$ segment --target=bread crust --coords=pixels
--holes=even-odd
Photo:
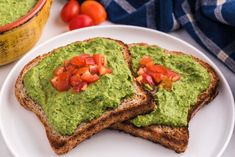
[[[184,127],[175,127],[160,125],[153,125],[146,127],[142,127],[138,128],[129,122],[127,121],[125,122],[113,124],[111,128],[126,132],[134,136],[141,137],[145,139],[149,140],[153,142],[158,143],[168,148],[173,150],[178,153],[184,152],[186,149],[188,144],[189,136],[188,126]],[[196,103],[189,111],[188,118],[188,122],[192,119],[195,114],[205,105],[212,101],[217,94],[218,93],[217,88],[219,84],[219,79],[216,73],[212,67],[208,64],[201,60],[197,58],[192,56],[194,60],[201,64],[202,66],[206,68],[210,76],[211,81],[209,87],[203,92],[199,95]],[[165,50],[164,50],[166,54],[167,53],[175,55],[187,55],[181,52]],[[137,45],[144,46],[149,47],[147,46],[159,47],[155,45],[149,45],[145,43],[136,43],[134,44],[130,44],[129,47]]]
[[[72,135],[68,136],[64,136],[58,133],[48,122],[47,116],[45,114],[41,106],[35,102],[29,97],[27,95],[24,87],[23,80],[24,75],[33,67],[37,65],[42,59],[48,56],[52,53],[54,53],[54,50],[50,52],[41,56],[39,56],[34,59],[27,64],[25,66],[18,77],[15,86],[15,94],[18,100],[22,106],[26,109],[35,113],[44,126],[48,139],[52,148],[56,154],[62,154],[66,153],[75,147],[80,143],[86,139],[115,123],[130,119],[140,114],[148,113],[154,109],[155,105],[153,102],[152,96],[147,93],[140,88],[138,84],[134,83],[136,90],[135,95],[122,101],[118,108],[105,112],[103,115],[96,119],[91,120],[89,123],[84,123],[80,124]],[[129,67],[130,67],[130,58],[127,45],[120,41],[108,38],[107,39],[117,41],[115,42],[123,47],[123,55]],[[90,40],[85,40],[86,43],[94,39],[88,39]]]

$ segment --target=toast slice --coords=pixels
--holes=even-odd
[[[117,108],[109,109],[103,113],[100,117],[93,119],[87,122],[84,122],[78,125],[75,131],[72,135],[63,135],[58,132],[48,121],[48,117],[46,116],[44,111],[40,104],[36,102],[30,97],[28,96],[24,86],[23,78],[28,71],[35,66],[40,63],[40,61],[53,54],[57,49],[45,54],[37,57],[27,64],[23,69],[17,79],[15,86],[15,94],[20,104],[26,109],[36,114],[36,115],[43,124],[49,141],[52,148],[56,154],[62,154],[66,153],[75,147],[80,143],[86,139],[115,123],[130,119],[140,114],[143,114],[151,111],[154,109],[155,105],[152,100],[151,96],[149,96],[146,92],[141,89],[137,83],[133,80],[135,90],[133,95],[124,99],[120,103]],[[124,43],[120,41],[107,38],[103,38],[101,39],[112,41],[123,48],[119,53],[122,53],[125,61],[130,67],[130,56],[128,52],[128,47]],[[91,42],[98,39],[97,38],[93,38],[82,42]]]
[[[175,127],[164,125],[152,125],[145,127],[137,127],[134,125],[129,121],[124,121],[126,122],[118,123],[112,125],[112,129],[116,129],[130,134],[134,136],[141,137],[145,139],[149,140],[153,142],[158,143],[168,148],[173,150],[178,153],[184,152],[186,149],[188,144],[189,138],[189,133],[188,126],[182,127]],[[209,87],[198,96],[197,101],[190,109],[188,113],[188,123],[197,112],[198,111],[206,104],[207,104],[214,99],[214,98],[217,94],[217,89],[219,81],[218,77],[215,72],[213,68],[208,64],[201,60],[195,57],[193,57],[193,59],[204,67],[207,71],[209,73],[210,81]],[[158,48],[158,46],[145,44],[146,43],[138,43],[134,44],[130,44],[129,47],[133,46],[138,45],[146,47],[150,47],[149,46]],[[173,55],[186,55],[181,52],[172,51],[164,50],[164,53],[167,53]]]

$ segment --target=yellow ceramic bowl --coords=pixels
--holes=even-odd
[[[34,46],[38,40],[41,34],[43,28],[49,16],[52,0],[38,0],[38,1],[34,8],[27,14],[16,21],[13,22],[0,27],[0,65],[3,65],[14,61],[20,57],[24,54]]]

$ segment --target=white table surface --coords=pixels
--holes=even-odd
[[[67,31],[67,25],[63,23],[60,19],[60,11],[65,1],[59,0],[55,0],[53,3],[51,10],[51,14],[47,23],[45,27],[42,35],[39,41],[36,45],[36,46],[45,41],[59,34],[63,33]],[[232,90],[234,96],[235,98],[235,74],[225,67],[221,62],[211,55],[195,42],[185,31],[181,30],[181,31],[174,32],[170,34],[188,42],[203,52],[215,63],[225,76]],[[229,144],[222,157],[231,157],[235,156],[235,147],[234,149],[235,143],[235,130],[232,137],[232,138]],[[12,68],[15,64],[16,63],[12,63],[5,66],[0,67],[0,90],[1,88],[3,83],[7,75]],[[5,143],[1,134],[0,135],[0,156],[3,157],[14,157],[8,149]],[[105,21],[104,25],[110,24],[112,23],[106,22]]]

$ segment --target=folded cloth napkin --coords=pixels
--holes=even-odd
[[[210,52],[223,62],[229,68],[235,73],[235,0],[99,0],[105,7],[108,13],[109,19],[112,22],[121,24],[134,25],[146,27],[159,30],[159,31],[168,32],[173,31],[179,28],[183,28],[191,35],[193,39]]]

